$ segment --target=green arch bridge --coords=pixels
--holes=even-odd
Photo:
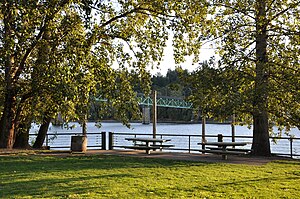
[[[180,98],[171,97],[163,96],[157,96],[156,100],[158,108],[159,107],[177,108],[186,109],[192,109],[192,105],[194,105],[190,102],[188,102]],[[153,100],[151,96],[145,96],[141,94],[138,94],[137,97],[139,105],[146,106],[152,106],[153,104]],[[97,101],[107,102],[107,99],[96,98],[96,102]]]
[[[182,99],[178,98],[171,97],[157,96],[156,103],[157,101],[157,106],[160,107],[178,108],[187,109],[191,109],[193,104]],[[139,104],[140,105],[147,106],[151,106],[153,105],[153,101],[151,97],[149,96],[139,95],[137,96]]]

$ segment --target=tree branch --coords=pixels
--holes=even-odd
[[[271,8],[271,7],[276,0],[272,0],[272,1],[266,11],[266,14]]]
[[[139,11],[139,8],[135,8],[131,10],[116,16],[112,18],[100,25],[101,28],[103,28],[108,25],[119,19],[123,18],[137,11],[138,9]]]
[[[255,20],[255,17],[250,15],[246,12],[246,10],[237,9],[237,8],[224,4],[218,3],[214,4],[210,4],[213,5],[223,7],[231,9],[234,11],[244,14],[244,15],[249,17],[254,20]],[[255,10],[248,9],[250,10],[247,11],[255,12]]]
[[[151,13],[155,13],[157,17],[158,15],[159,17],[159,15],[171,18],[175,18],[179,16],[174,15],[170,15],[155,11],[155,10],[144,8],[140,7],[140,9],[138,10],[147,11]],[[146,14],[148,14],[147,12]]]
[[[271,18],[270,18],[266,24],[268,24],[272,21],[277,18],[281,15],[288,11],[289,10],[296,7],[300,5],[300,2],[296,2],[298,3],[291,4],[290,6],[283,10],[278,13]]]
[[[34,39],[32,43],[28,49],[26,50],[24,55],[14,76],[13,79],[16,81],[22,72],[24,70],[26,61],[32,52],[34,48],[35,48],[39,41],[42,37],[47,27],[49,22],[54,19],[55,15],[67,4],[69,3],[69,0],[65,0],[63,1],[62,1],[58,7],[60,8],[58,9],[57,9],[49,16],[46,15],[44,19],[41,24],[39,33],[38,34]]]
[[[122,39],[128,46],[130,50],[134,55],[136,58],[138,57],[135,51],[134,50],[134,49],[129,42],[128,39],[119,35],[107,35],[113,39],[115,38],[120,39]]]
[[[137,12],[135,13],[139,13],[153,16],[155,15],[147,13],[145,12],[141,12],[144,11],[148,11],[148,12],[156,14],[155,16],[160,18],[159,15],[160,15],[171,18],[175,18],[178,16],[174,15],[169,15],[162,13],[158,12],[154,10],[149,9],[141,7],[137,7],[131,10],[116,16],[112,18],[100,25],[101,28],[102,26],[102,28],[106,26],[119,19],[127,16],[131,14]]]

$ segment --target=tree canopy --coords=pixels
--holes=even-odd
[[[300,126],[299,116],[300,106],[299,94],[300,68],[299,52],[300,48],[300,2],[296,0],[277,1],[271,0],[239,1],[218,0],[207,2],[208,16],[205,22],[199,22],[204,25],[199,37],[201,43],[212,42],[220,58],[217,65],[198,69],[192,76],[191,80],[198,91],[194,92],[193,104],[217,116],[224,115],[224,110],[227,115],[236,114],[241,121],[253,124],[253,143],[252,147],[254,155],[270,155],[269,132],[271,132],[274,125],[288,129],[293,126]],[[202,84],[198,82],[200,77]]]
[[[111,106],[117,110],[118,118],[124,122],[128,122],[128,117],[125,113],[129,111],[135,116],[138,110],[132,83],[140,80],[144,91],[149,93],[150,83],[150,75],[146,67],[153,67],[160,63],[170,30],[176,32],[174,43],[177,47],[176,55],[177,60],[182,60],[182,54],[186,54],[185,43],[181,36],[189,27],[187,22],[191,19],[186,15],[194,1],[152,1],[121,0],[113,1],[97,0],[93,1],[71,0],[40,1],[36,0],[18,1],[5,0],[0,3],[0,43],[1,99],[0,148],[13,148],[21,123],[41,122],[50,121],[44,117],[52,117],[59,112],[63,114],[66,120],[73,119],[85,120],[87,112],[87,106],[92,96],[106,98]],[[204,9],[198,4],[194,14],[201,18]],[[136,74],[135,79],[128,74],[132,72]]]

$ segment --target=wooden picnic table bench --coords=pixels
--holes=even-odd
[[[132,146],[124,146],[124,148],[140,150],[145,150],[147,154],[150,154],[150,150],[162,149],[172,147],[174,147],[174,145],[168,144],[163,144],[163,143],[171,141],[171,139],[167,139],[151,138],[138,138],[134,137],[136,138],[125,138],[125,140],[129,141],[133,141],[134,145]],[[140,142],[140,144],[136,143],[139,142]]]
[[[202,143],[198,143],[198,145],[204,145],[205,147],[205,149],[198,150],[201,152],[218,154],[222,155],[223,160],[224,159],[227,159],[227,155],[245,155],[250,153],[252,151],[249,149],[243,149],[229,148],[227,147],[244,146],[251,143],[247,142],[200,142]],[[216,147],[206,147],[207,145],[212,146],[218,146]]]
[[[251,149],[239,148],[226,148],[227,151],[231,151],[242,152],[248,152],[246,153],[251,152]],[[214,150],[220,150],[220,148],[218,147],[206,147],[207,149]]]

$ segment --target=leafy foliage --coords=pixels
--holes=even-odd
[[[110,101],[109,105],[116,110],[116,116],[125,123],[129,122],[127,112],[134,116],[139,114],[132,83],[133,79],[129,74],[129,70],[138,75],[134,81],[140,81],[144,91],[148,93],[150,89],[150,75],[146,68],[158,65],[162,58],[164,48],[170,31],[175,31],[174,43],[177,47],[177,60],[181,60],[181,49],[186,46],[181,37],[182,33],[189,29],[187,23],[190,19],[186,15],[193,1],[180,2],[175,0],[165,1],[137,1],[133,0],[101,1],[61,0],[41,1],[32,0],[28,1],[1,1],[0,6],[0,32],[1,44],[0,48],[1,94],[1,116],[0,147],[11,148],[14,142],[19,123],[23,121],[31,122],[23,119],[27,114],[37,122],[42,122],[45,116],[52,117],[59,112],[63,114],[66,120],[77,119],[84,121],[87,114],[91,96],[104,97]],[[203,9],[199,4],[200,9],[196,14],[201,17]],[[101,110],[106,111],[105,106]]]
[[[195,73],[191,79],[195,87],[202,91],[196,93],[193,102],[200,107],[216,115],[223,115],[224,112],[218,112],[223,106],[228,115],[234,113],[244,122],[253,123],[254,127],[254,140],[253,147],[255,154],[265,155],[270,154],[268,140],[269,132],[274,125],[279,126],[280,130],[284,126],[288,129],[292,126],[300,126],[298,114],[300,109],[299,96],[299,72],[300,67],[299,56],[300,45],[299,40],[300,27],[299,18],[300,5],[299,1],[294,0],[290,1],[264,1],[260,0],[252,1],[239,1],[217,0],[207,4],[208,12],[207,19],[203,22],[198,22],[205,28],[199,29],[202,35],[199,38],[200,42],[213,42],[217,49],[217,52],[220,58],[217,69],[212,68],[201,68]],[[203,76],[210,71],[218,75],[215,77],[208,73],[208,80]],[[202,84],[197,83],[201,78]],[[215,110],[214,107],[220,107]],[[249,120],[252,116],[253,120]]]
[[[253,2],[246,1],[242,3],[228,3],[223,13],[228,17],[220,17],[219,26],[218,30],[225,35],[216,40],[221,46],[225,46],[220,50],[221,63],[228,70],[235,69],[239,75],[230,80],[240,87],[235,87],[237,92],[245,96],[243,101],[245,105],[249,107],[248,112],[252,113],[256,111],[255,103],[252,103],[257,99],[259,95],[266,95],[267,106],[270,122],[275,125],[281,126],[284,125],[289,128],[294,125],[300,126],[296,118],[292,117],[300,108],[299,100],[296,99],[299,97],[299,87],[297,88],[298,83],[300,79],[299,72],[299,53],[300,48],[299,37],[300,28],[299,23],[299,13],[300,5],[299,1],[266,1],[265,9],[266,15],[266,21],[260,21],[256,18],[259,1]],[[259,48],[259,41],[257,36],[263,29],[259,29],[261,25],[264,26],[267,33],[267,47],[266,51],[267,61],[264,67],[262,75],[266,78],[267,90],[255,90],[255,83],[261,72],[258,69],[257,62],[259,58],[258,52]],[[256,10],[248,9],[252,7],[257,8]],[[244,113],[248,110],[241,109]]]

